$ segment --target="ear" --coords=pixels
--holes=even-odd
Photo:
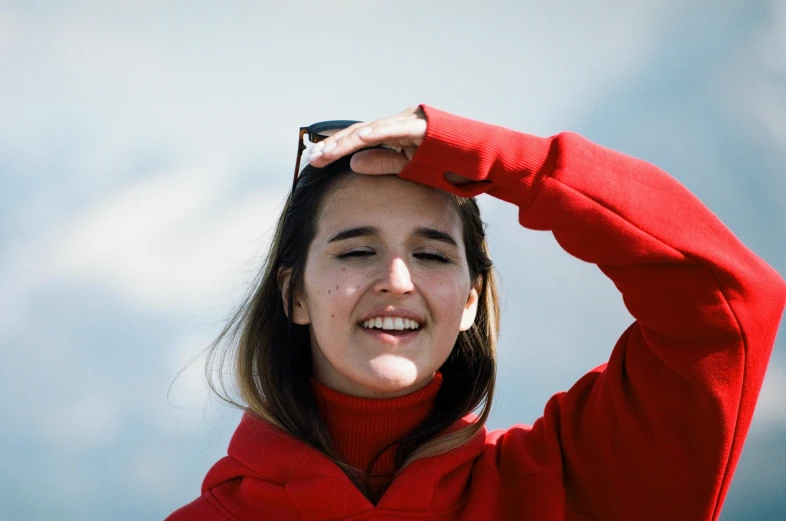
[[[289,292],[291,273],[291,268],[281,268],[278,273],[277,280],[278,285],[281,292],[283,302],[284,312],[288,318],[289,299],[290,297]],[[296,324],[303,325],[310,324],[310,319],[306,305],[303,298],[296,294],[294,304],[292,322]]]
[[[460,325],[460,331],[466,331],[473,325],[476,317],[478,305],[481,280],[478,283],[472,286],[462,317]]]

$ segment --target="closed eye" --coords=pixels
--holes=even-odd
[[[413,255],[419,259],[427,261],[433,261],[443,263],[449,263],[450,261],[448,258],[442,255],[434,253],[417,253]]]
[[[362,258],[370,256],[374,254],[374,252],[369,250],[353,250],[346,252],[342,253],[337,256],[340,260],[341,259]]]

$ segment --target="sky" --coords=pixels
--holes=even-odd
[[[567,130],[664,168],[697,195],[747,245],[783,275],[786,271],[786,8],[784,0],[534,2],[406,1],[140,2],[0,2],[0,418],[0,521],[160,519],[197,496],[205,473],[224,452],[240,415],[208,394],[198,356],[240,302],[264,257],[272,226],[289,189],[299,126],[327,119],[376,120],[422,102],[467,117],[543,136]],[[519,228],[514,207],[484,196],[480,199],[503,289],[503,319],[499,350],[500,372],[490,429],[535,421],[549,397],[607,358],[619,334],[632,322],[615,287],[597,268],[567,255],[548,233]],[[786,509],[786,333],[780,332],[748,439],[721,517],[722,521],[777,520]]]

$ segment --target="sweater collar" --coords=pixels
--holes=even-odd
[[[437,394],[442,384],[442,375],[438,371],[432,380],[425,386],[408,394],[393,398],[365,398],[350,395],[331,389],[312,377],[311,381],[320,411],[336,448],[348,463],[364,473],[369,463],[375,454],[388,445],[401,439],[424,421],[433,410]],[[393,445],[384,452],[374,465],[371,475],[380,479],[383,487],[392,477],[395,465],[394,460],[397,446]]]
[[[396,518],[418,518],[426,512],[443,511],[447,514],[461,508],[474,461],[484,449],[486,434],[485,427],[467,444],[443,454],[416,460],[401,471],[387,489],[376,506],[366,499],[344,473],[325,455],[301,441],[292,437],[265,421],[246,412],[230,443],[227,456],[216,463],[206,476],[202,488],[203,494],[207,494],[223,509],[230,511],[240,521],[250,521],[276,513],[283,519],[294,510],[303,521],[330,521],[373,512],[385,512]],[[453,426],[460,429],[477,421],[477,417],[472,413]]]

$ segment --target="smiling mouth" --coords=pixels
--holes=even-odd
[[[420,324],[416,321],[408,318],[400,317],[393,317],[388,316],[384,317],[377,317],[364,321],[361,325],[364,329],[375,330],[380,330],[391,333],[400,332],[407,332],[420,329]]]
[[[362,322],[360,325],[363,331],[380,341],[395,345],[399,345],[403,342],[408,342],[418,336],[422,328],[421,324],[415,320],[402,317],[394,317],[387,316],[383,317],[375,317]]]

